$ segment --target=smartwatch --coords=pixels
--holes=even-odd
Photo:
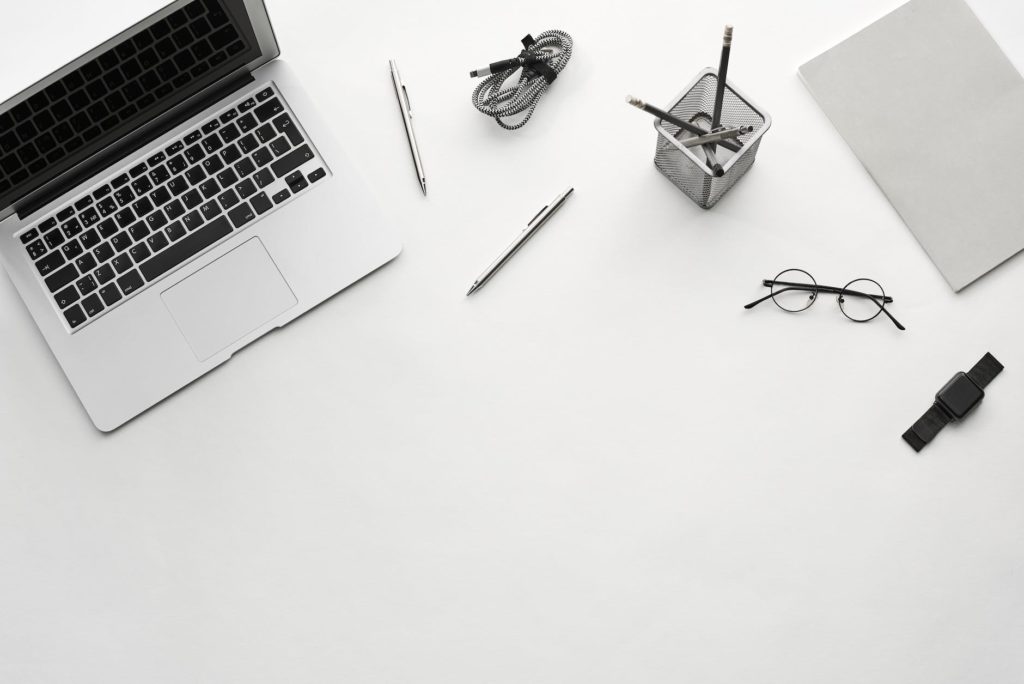
[[[948,423],[962,420],[980,404],[985,395],[984,388],[1003,370],[1003,366],[989,352],[968,372],[959,372],[936,394],[935,404],[903,435],[903,439],[917,452],[921,451]]]

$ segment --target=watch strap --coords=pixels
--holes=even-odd
[[[969,371],[965,374],[977,385],[983,389],[1004,369],[1003,365],[998,361],[990,353],[986,353],[984,357]]]
[[[934,438],[951,420],[950,416],[936,403],[906,432],[901,436],[917,453]]]

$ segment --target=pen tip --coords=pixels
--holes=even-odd
[[[421,179],[421,188],[424,195],[425,197],[427,194],[427,190],[426,183],[425,179]]]
[[[467,297],[474,293],[475,292],[477,288],[476,284],[474,284],[474,285],[470,287],[466,294]]]

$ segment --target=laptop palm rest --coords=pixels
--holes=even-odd
[[[162,293],[164,303],[199,361],[205,360],[259,328],[297,303],[296,298],[259,238],[253,238]]]

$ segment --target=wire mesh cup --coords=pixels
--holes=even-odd
[[[762,137],[771,125],[771,118],[726,82],[721,119],[723,127],[752,126],[754,130],[731,140],[743,144],[738,152],[731,151],[719,144],[714,152],[725,173],[717,178],[709,167],[702,146],[687,147],[682,142],[696,136],[667,122],[655,121],[657,139],[655,166],[700,207],[708,209],[715,205],[738,181],[750,168],[754,162]],[[718,76],[714,69],[709,68],[702,71],[667,110],[675,116],[706,130],[710,128]]]

